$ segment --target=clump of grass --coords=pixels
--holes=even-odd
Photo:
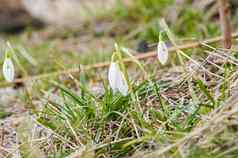
[[[132,30],[136,29],[138,33],[132,32],[134,33],[134,37],[142,39],[151,42],[157,42],[159,35],[159,29],[162,29],[158,25],[158,21],[161,17],[165,17],[169,20],[169,24],[172,29],[178,37],[195,38],[201,38],[213,36],[218,35],[220,32],[218,23],[211,22],[211,17],[205,14],[204,15],[204,10],[196,8],[195,1],[190,1],[182,2],[182,4],[173,0],[138,0],[133,2],[129,9],[119,5],[115,15],[119,20],[135,21],[131,26],[133,27]]]
[[[149,81],[135,82],[128,96],[123,96],[119,93],[114,95],[109,88],[105,85],[103,94],[96,96],[83,84],[80,84],[80,92],[76,93],[60,84],[56,84],[58,96],[56,100],[49,100],[43,110],[37,113],[37,122],[54,133],[57,133],[57,138],[53,139],[53,144],[57,150],[66,155],[74,154],[84,149],[85,152],[93,152],[94,157],[120,157],[133,156],[134,153],[141,152],[150,157],[149,155],[179,156],[186,155],[186,157],[204,157],[208,156],[212,157],[216,156],[225,155],[236,156],[236,148],[226,154],[227,148],[231,147],[229,143],[231,140],[220,132],[213,133],[218,136],[227,143],[228,147],[223,149],[220,143],[215,143],[215,137],[210,131],[213,126],[211,124],[214,118],[215,124],[214,127],[220,127],[221,119],[217,123],[215,120],[219,118],[218,116],[226,118],[235,117],[237,113],[236,109],[237,107],[233,100],[230,100],[230,90],[231,83],[227,82],[235,71],[236,65],[223,63],[214,73],[219,74],[221,78],[218,80],[213,76],[207,72],[196,70],[191,73],[181,73],[179,81],[167,80],[162,78],[158,81],[155,77]],[[200,138],[205,143],[196,145],[196,133],[199,135],[205,132],[206,138]],[[220,109],[226,109],[227,104],[234,107],[228,111],[220,112],[216,110]],[[209,79],[209,82],[199,78],[205,73]],[[209,126],[203,118],[211,115]],[[209,86],[213,82],[218,86],[220,83],[220,88]],[[230,129],[228,123],[221,131]],[[55,152],[48,152],[49,156],[54,157]],[[230,131],[225,131],[228,135],[236,133]],[[226,116],[226,112],[232,115]],[[208,145],[212,145],[211,149]],[[167,151],[166,147],[170,147]]]

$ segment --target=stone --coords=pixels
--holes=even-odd
[[[49,24],[52,24],[58,26],[63,26],[76,27],[80,26],[81,23],[82,25],[82,21],[88,20],[92,20],[92,17],[95,17],[111,9],[113,9],[118,2],[117,0],[22,0],[24,1],[24,5],[26,8],[33,16],[38,18]],[[130,0],[125,0],[121,1],[126,5],[130,5],[129,1],[132,1]]]
[[[117,0],[58,0],[1,0],[0,7],[0,31],[14,31],[29,25],[35,25],[41,24],[41,22],[55,26],[64,27],[68,27],[72,28],[81,26],[84,21],[88,21],[92,20],[92,18],[104,13],[109,10],[114,8],[118,2]],[[126,5],[130,5],[132,3],[128,3],[132,0],[125,0],[121,1]]]
[[[29,24],[30,24],[35,20],[25,8],[22,2],[22,0],[1,0],[0,7],[0,31],[11,31],[15,30],[16,31],[21,28]]]

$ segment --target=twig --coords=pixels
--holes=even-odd
[[[229,7],[229,3],[228,0],[218,0],[219,9],[220,21],[223,34],[223,44],[224,48],[229,49],[231,48],[232,44],[231,26],[230,13]]]
[[[53,76],[57,76],[69,74],[74,74],[80,72],[80,69],[78,68],[73,68],[71,69],[63,70],[39,75],[16,79],[12,82],[0,82],[0,87],[4,87],[9,86],[13,84],[29,82],[30,81],[34,81],[48,78]],[[169,48],[169,52],[173,52],[179,49],[180,50],[195,48],[201,46],[203,46],[203,44],[210,44],[218,42],[222,40],[223,39],[222,35],[217,37],[212,38],[199,42],[200,41],[192,42],[178,46]],[[102,68],[108,67],[110,65],[110,61],[108,61],[106,62],[97,63],[95,64],[82,66],[82,68],[84,71],[86,70]],[[156,51],[152,51],[147,53],[139,54],[135,55],[135,58],[139,60],[141,60],[157,56],[157,52]],[[126,62],[132,62],[131,58],[124,58],[123,61]],[[232,36],[233,38],[238,37],[238,31],[237,33],[233,33]]]

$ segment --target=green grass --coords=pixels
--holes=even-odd
[[[174,143],[189,134],[199,123],[204,115],[207,115],[217,107],[223,106],[224,101],[229,98],[221,95],[221,99],[214,99],[214,93],[207,87],[203,81],[190,78],[177,83],[173,81],[157,81],[149,82],[145,81],[134,84],[132,89],[128,96],[124,97],[119,94],[113,95],[108,86],[104,87],[104,93],[98,96],[89,91],[84,84],[80,84],[79,95],[62,85],[56,84],[58,100],[49,100],[42,111],[36,113],[38,123],[61,136],[54,140],[55,144],[61,144],[56,147],[60,150],[70,145],[74,146],[83,145],[87,147],[85,152],[93,152],[95,157],[99,157],[103,155],[107,157],[120,157],[131,156],[137,152],[149,152],[161,147]],[[214,157],[224,151],[222,148],[213,155],[211,151],[215,148],[208,148],[200,149],[191,142],[187,150],[191,153],[187,153],[187,157]],[[168,153],[164,153],[164,155],[173,155],[173,157],[181,157],[177,147],[171,149]],[[69,147],[64,151],[65,155],[76,151]],[[228,90],[227,86],[221,89],[221,93]],[[53,158],[55,153],[49,153]],[[236,155],[230,152],[229,156]],[[171,97],[169,93],[175,93]]]
[[[13,113],[10,112],[6,112],[1,106],[0,111],[0,119],[3,119],[8,117]]]

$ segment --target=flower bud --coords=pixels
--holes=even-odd
[[[3,64],[3,75],[6,81],[11,82],[14,80],[14,66],[12,60],[10,59],[12,58],[6,57]]]
[[[159,41],[157,48],[157,52],[158,58],[160,62],[162,65],[166,64],[166,63],[168,59],[168,49],[164,41]]]
[[[109,84],[113,91],[113,93],[116,93],[118,91],[124,96],[126,96],[128,93],[128,84],[126,80],[124,75],[120,69],[117,63],[113,62],[111,62],[109,69],[108,76]]]

